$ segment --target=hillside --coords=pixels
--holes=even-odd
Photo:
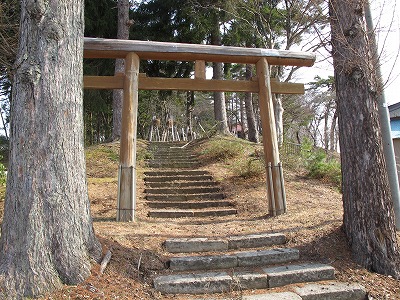
[[[336,277],[339,281],[358,282],[366,287],[372,299],[400,299],[400,282],[389,277],[371,273],[353,263],[341,228],[342,218],[341,196],[336,187],[315,180],[306,178],[301,168],[285,167],[285,175],[288,209],[287,214],[272,218],[267,215],[266,195],[264,177],[257,172],[249,178],[239,177],[238,170],[251,163],[249,159],[257,156],[261,150],[261,146],[242,141],[233,141],[216,138],[195,143],[192,149],[201,155],[202,168],[211,172],[221,185],[228,199],[234,201],[238,210],[238,215],[219,218],[211,217],[204,219],[149,219],[143,202],[145,158],[150,156],[146,149],[147,142],[139,141],[137,190],[139,198],[137,205],[137,223],[118,223],[114,222],[116,211],[118,154],[119,144],[115,143],[89,147],[86,154],[89,191],[95,230],[104,247],[104,252],[108,247],[112,252],[112,258],[104,274],[100,274],[98,265],[93,266],[93,275],[82,284],[76,287],[66,287],[61,291],[40,299],[187,299],[187,296],[163,296],[152,288],[152,277],[156,274],[165,273],[164,265],[167,260],[167,254],[161,243],[167,238],[176,237],[222,236],[260,232],[283,232],[288,238],[287,246],[299,249],[301,253],[300,260],[313,260],[323,263],[329,263],[337,270]],[[227,142],[233,153],[227,156],[213,156],[209,154],[210,145],[223,145]],[[240,299],[241,291],[219,296],[226,298]]]

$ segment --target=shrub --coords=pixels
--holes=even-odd
[[[313,149],[310,143],[305,143],[302,147],[301,157],[303,157],[306,170],[308,171],[308,175],[312,178],[322,179],[334,184],[340,188],[342,179],[341,174],[341,169],[340,162],[333,156],[329,157],[325,151],[321,149]]]
[[[237,176],[244,178],[251,178],[258,177],[265,174],[265,167],[264,160],[260,157],[254,157],[250,156],[240,161],[234,165],[234,172],[235,172]]]
[[[219,138],[213,140],[208,143],[201,153],[204,157],[206,159],[211,161],[215,161],[231,159],[238,156],[243,153],[244,148],[243,144],[238,141],[231,139],[223,139]]]

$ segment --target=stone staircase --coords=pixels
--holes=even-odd
[[[219,217],[238,214],[231,201],[225,199],[225,195],[221,191],[217,182],[213,181],[212,177],[207,171],[197,170],[199,164],[196,157],[192,152],[187,144],[178,142],[154,142],[150,144],[149,149],[152,153],[154,158],[147,161],[147,165],[154,170],[145,172],[146,196],[146,203],[149,208],[148,216],[158,218],[204,217],[215,216]]]
[[[297,249],[281,247],[287,242],[283,234],[276,234],[260,233],[243,236],[233,236],[225,238],[181,238],[167,239],[164,243],[165,249],[172,255],[167,263],[169,274],[154,278],[154,288],[163,294],[203,294],[228,293],[238,290],[242,291],[251,290],[253,295],[246,296],[245,291],[240,299],[253,300],[261,299],[308,300],[357,300],[366,299],[366,292],[364,288],[357,284],[340,283],[335,281],[334,268],[326,264],[303,262],[299,262],[300,253]],[[285,292],[269,292],[268,289],[285,287]],[[254,294],[254,290],[259,290],[260,294]],[[215,298],[207,298],[203,296],[203,300]],[[317,280],[323,283],[316,284]],[[212,253],[204,255],[204,252]]]

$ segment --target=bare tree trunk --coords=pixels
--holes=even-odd
[[[225,98],[225,92],[214,92],[214,114],[216,122],[218,122],[218,132],[225,135],[229,135],[230,133],[228,125],[227,118]],[[214,18],[213,30],[211,36],[211,44],[221,46],[221,34],[220,32],[218,16],[215,13]],[[224,78],[223,71],[223,63],[213,63],[213,79],[220,80]]]
[[[121,132],[122,118],[123,90],[117,89],[113,91],[113,126],[112,139],[116,140],[120,139]],[[118,0],[117,7],[118,5],[118,29],[117,38],[129,40],[129,30],[130,26],[129,13],[129,0]],[[123,73],[125,70],[124,59],[117,59],[115,65],[115,73]]]
[[[219,133],[226,135],[229,135],[230,133],[228,125],[227,118],[225,98],[225,93],[223,92],[214,92],[214,114],[216,122],[218,122],[218,129]],[[213,66],[213,73],[214,71],[213,79],[223,79],[223,64],[221,63],[214,63]]]
[[[324,120],[324,150],[327,152],[329,149],[329,132],[330,134],[329,127],[329,118],[330,108],[328,104],[326,108],[325,107]]]
[[[259,142],[259,133],[257,127],[257,122],[254,111],[252,95],[251,93],[245,93],[245,105],[247,121],[248,129],[248,137],[249,141],[251,141],[257,143]],[[246,80],[251,80],[252,74],[252,65],[246,65]]]
[[[337,147],[336,132],[337,114],[336,108],[333,116],[331,125],[330,130],[330,151],[337,151]]]
[[[83,8],[84,4],[82,0],[61,1],[51,0],[45,2],[39,1],[21,0],[21,13],[20,42],[17,58],[11,107],[10,165],[7,181],[7,188],[0,246],[0,279],[1,290],[8,298],[19,299],[23,296],[32,297],[60,288],[62,283],[71,284],[78,284],[90,275],[90,257],[100,258],[101,248],[94,234],[87,192],[83,133],[82,70],[83,48]],[[0,298],[6,297],[3,293]]]
[[[247,139],[248,133],[247,118],[245,106],[245,103],[243,97],[241,97],[239,98],[240,104],[240,114],[241,118],[240,121],[242,129],[242,131],[241,138],[246,139]]]
[[[195,101],[194,93],[193,91],[189,91],[187,92],[186,103],[186,127],[188,141],[193,139],[193,112]]]
[[[383,147],[378,114],[378,96],[374,64],[369,48],[369,41],[365,30],[364,1],[342,0],[330,0],[330,8],[334,65],[337,96],[343,183],[344,228],[356,261],[370,270],[400,278],[400,254],[396,236],[393,207],[383,152]]]
[[[283,114],[284,110],[283,108],[281,95],[277,94],[272,94],[272,98],[274,105],[275,121],[277,136],[278,143],[279,147],[281,147],[283,143]]]

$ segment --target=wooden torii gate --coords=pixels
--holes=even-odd
[[[118,185],[117,221],[133,221],[135,216],[136,186],[136,146],[138,95],[138,90],[180,90],[203,91],[244,92],[258,93],[267,176],[267,195],[269,206],[269,214],[274,216],[286,213],[286,204],[282,171],[282,167],[279,156],[273,104],[271,94],[304,94],[304,84],[282,83],[270,78],[270,65],[300,66],[312,66],[315,61],[315,55],[311,53],[280,50],[174,43],[144,41],[89,38],[84,38],[84,58],[120,58],[125,59],[125,73],[112,76],[84,76],[84,88],[91,89],[123,89],[124,93],[120,150],[120,160]],[[140,59],[147,60],[195,61],[195,74],[194,79],[184,78],[149,78],[139,73]],[[250,64],[256,64],[257,77],[250,81],[218,80],[206,80],[206,73],[205,62],[216,62]]]

